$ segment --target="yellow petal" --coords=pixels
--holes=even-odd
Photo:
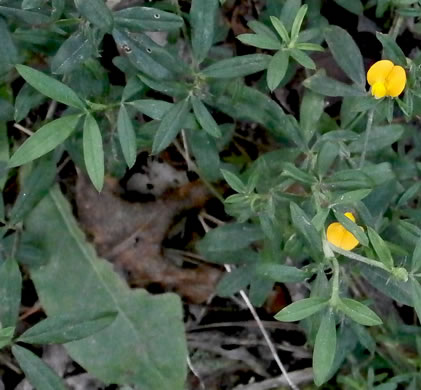
[[[354,216],[351,212],[347,212],[343,215],[346,217],[351,220],[351,221],[355,223],[356,220]]]
[[[342,249],[347,250],[351,250],[355,248],[359,243],[359,242],[352,233],[351,233],[342,225],[338,222],[334,222],[329,225],[326,232],[326,236],[328,241],[334,245]],[[350,212],[343,214],[348,218],[355,223],[355,216]]]
[[[387,91],[386,86],[384,82],[376,82],[372,87],[371,91],[373,96],[377,99],[380,99],[387,95]]]
[[[389,74],[386,79],[386,84],[387,94],[392,97],[396,97],[400,95],[404,89],[406,84],[406,73],[403,67],[399,66],[394,66]]]
[[[373,86],[376,82],[380,82],[384,81],[392,70],[394,66],[394,64],[389,60],[380,60],[373,64],[369,69],[367,73],[367,80],[370,86]]]
[[[345,232],[343,236],[342,235],[342,240],[340,246],[342,249],[350,251],[351,250],[355,248],[359,243],[359,242],[355,237],[353,234],[346,230],[345,231]]]
[[[341,248],[341,244],[346,230],[340,223],[336,222],[334,222],[329,225],[326,232],[326,236],[328,241],[332,244],[336,246]]]

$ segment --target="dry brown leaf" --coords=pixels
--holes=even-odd
[[[202,207],[209,198],[209,194],[205,187],[198,182],[189,183],[165,194],[155,201],[140,203],[129,202],[121,198],[122,189],[117,180],[110,178],[106,178],[104,188],[100,194],[94,188],[87,177],[81,174],[78,178],[76,189],[76,199],[79,219],[86,232],[91,236],[99,254],[114,263],[117,268],[122,269],[129,275],[129,282],[134,285],[144,287],[153,283],[161,285],[167,291],[175,291],[192,302],[199,303],[206,301],[214,292],[214,288],[221,274],[220,270],[205,264],[200,264],[195,268],[186,269],[179,267],[163,256],[162,243],[176,215],[187,209]]]

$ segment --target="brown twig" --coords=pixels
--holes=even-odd
[[[268,333],[263,325],[261,320],[256,311],[254,307],[251,303],[247,295],[244,290],[240,290],[240,295],[246,304],[253,317],[257,324],[272,354],[275,361],[286,380],[288,385],[294,390],[299,390],[298,388],[290,378],[283,364],[278,355],[275,347]],[[203,228],[207,233],[210,229],[200,214],[198,217],[202,225]],[[224,264],[225,268],[228,272],[232,272],[230,265]]]

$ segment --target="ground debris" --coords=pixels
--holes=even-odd
[[[220,270],[202,263],[187,269],[178,266],[163,254],[162,243],[169,229],[174,222],[174,217],[184,210],[202,207],[210,197],[206,188],[198,182],[188,183],[165,193],[159,198],[153,201],[143,202],[129,202],[121,198],[123,190],[117,180],[110,178],[106,179],[103,191],[99,195],[86,176],[79,174],[76,189],[76,200],[79,219],[86,232],[90,235],[99,255],[111,261],[119,269],[126,273],[131,284],[136,286],[145,287],[152,284],[160,284],[165,291],[175,291],[190,301],[196,303],[205,302],[213,292],[215,285],[221,274]]]

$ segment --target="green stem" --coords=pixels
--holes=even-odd
[[[334,256],[332,259],[333,269],[332,294],[330,300],[332,305],[334,305],[340,300],[339,295],[339,277],[340,271],[339,264],[336,258]]]
[[[192,47],[191,47],[188,33],[185,22],[184,24],[183,22],[182,29],[182,33],[185,41],[186,47],[187,45],[190,49],[192,54]],[[176,14],[181,18],[183,18],[182,12],[180,7],[179,0],[173,0],[174,4],[176,8]],[[192,55],[192,66],[194,70],[198,70],[198,65],[195,60],[194,55]]]
[[[367,258],[359,255],[350,251],[346,251],[333,245],[329,243],[330,248],[335,252],[349,258],[366,264],[372,266],[382,269],[390,273],[392,270],[382,263],[378,261]]]
[[[395,41],[397,37],[401,28],[403,21],[403,16],[399,15],[397,15],[394,20],[391,28],[389,34]]]
[[[374,109],[370,109],[368,113],[367,123],[365,131],[365,137],[363,149],[361,156],[359,167],[361,169],[364,165],[365,160],[367,151],[369,138],[372,128],[374,116]]]

